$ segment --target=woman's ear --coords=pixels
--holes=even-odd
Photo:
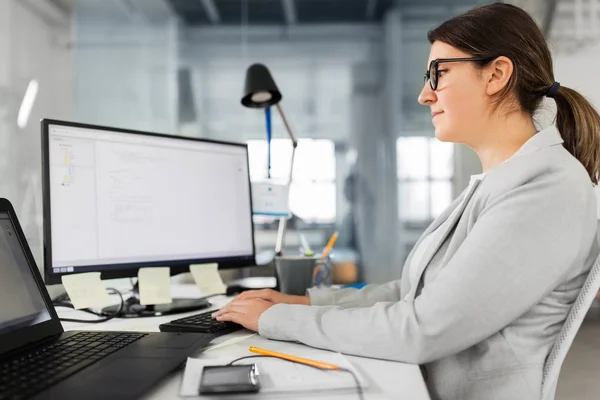
[[[514,71],[514,66],[512,62],[508,57],[500,56],[491,62],[490,64],[486,69],[486,77],[487,81],[486,94],[492,96],[503,90],[507,85]]]

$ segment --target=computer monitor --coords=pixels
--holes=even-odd
[[[255,254],[247,145],[191,138],[45,119],[42,123],[42,151],[44,214],[44,267],[46,284],[58,284],[64,275],[93,271],[101,273],[102,279],[136,277],[139,268],[170,266],[172,274],[189,271],[189,264],[218,263],[220,268],[234,268],[255,265]],[[145,309],[132,300],[135,314],[144,311],[166,313],[208,306],[207,301],[178,306],[177,303]]]

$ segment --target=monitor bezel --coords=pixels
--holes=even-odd
[[[60,284],[62,276],[78,273],[82,271],[53,273],[52,258],[51,212],[50,177],[50,166],[49,153],[50,149],[49,130],[50,125],[60,125],[73,128],[81,128],[162,138],[184,141],[220,144],[241,147],[245,148],[248,167],[248,179],[250,210],[249,214],[252,240],[252,254],[240,256],[195,259],[169,260],[101,265],[94,266],[96,272],[101,272],[101,279],[109,279],[137,277],[138,269],[148,267],[162,267],[167,266],[171,268],[171,275],[189,272],[189,264],[217,263],[220,269],[229,269],[255,266],[255,251],[254,224],[252,218],[252,190],[250,182],[248,151],[248,144],[201,138],[195,138],[171,135],[159,133],[74,122],[51,119],[41,119],[42,151],[42,182],[43,204],[43,243],[44,265],[44,276],[46,284]],[[108,265],[112,269],[105,269]]]

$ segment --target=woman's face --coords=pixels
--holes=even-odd
[[[486,84],[480,72],[472,61],[440,63],[438,67],[438,82],[437,89],[433,91],[428,80],[424,86],[418,98],[419,103],[430,107],[436,136],[440,141],[462,143],[473,145],[482,131],[484,118],[488,111],[489,101],[486,91]],[[432,60],[444,58],[456,58],[471,57],[471,55],[442,42],[435,41],[431,47],[427,68]]]

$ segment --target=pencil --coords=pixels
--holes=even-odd
[[[313,272],[313,280],[315,279],[321,267],[325,262],[337,239],[339,234],[340,233],[336,231],[331,237],[328,242],[324,250],[320,260],[318,264],[316,266]]]
[[[326,246],[323,252],[320,262],[321,264],[325,262],[325,260],[329,254],[333,247],[338,237],[339,233],[339,232],[336,231],[331,237]]]
[[[249,348],[249,351],[254,353],[283,359],[294,362],[303,364],[321,369],[328,370],[335,370],[339,369],[339,366],[332,364],[317,361],[286,354],[264,349],[258,348],[253,346]]]

